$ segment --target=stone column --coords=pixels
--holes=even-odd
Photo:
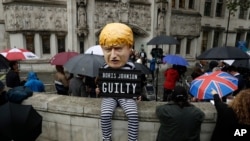
[[[166,24],[166,26],[165,24],[166,28],[166,35],[170,35],[171,22],[172,8],[172,4],[171,3],[167,5],[166,16],[166,22],[165,20]]]
[[[211,12],[211,17],[216,17],[216,7],[217,3],[214,1],[212,1],[211,6],[211,10],[212,14]]]
[[[199,40],[200,36],[199,38],[194,38],[191,44],[191,50],[190,55],[195,58],[197,56],[195,56],[197,53],[199,48],[199,52],[201,48],[200,46],[197,46],[199,41],[201,40]],[[200,43],[199,42],[199,44],[200,44]]]
[[[34,44],[35,50],[35,54],[39,56],[41,59],[42,55],[42,42],[41,37],[39,33],[36,33],[34,37],[34,42],[35,46]]]
[[[246,41],[247,33],[245,30],[242,34],[242,36],[241,40],[242,40]]]
[[[76,30],[76,25],[77,27],[76,21],[77,17],[76,19],[76,0],[68,0],[67,2],[68,24],[68,32],[66,46],[66,50],[73,50],[78,51],[78,47],[77,44],[78,40]]]
[[[208,40],[207,49],[209,49],[213,47],[214,34],[214,30],[211,30],[208,35],[208,39],[207,42]]]
[[[50,39],[50,43],[51,47],[50,52],[51,50],[51,55],[53,56],[58,53],[57,51],[58,47],[57,42],[57,38],[54,32],[52,35],[51,33]]]
[[[187,37],[183,38],[182,41],[180,51],[180,55],[185,56],[186,56],[187,40]]]
[[[25,44],[25,40],[23,39],[25,39],[23,34],[21,33],[17,33],[15,34],[10,34],[10,47],[12,48],[16,47],[17,48],[24,48]]]

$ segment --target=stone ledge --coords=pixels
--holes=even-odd
[[[27,105],[33,105],[34,108],[40,111],[56,113],[58,114],[71,115],[81,116],[93,118],[99,118],[100,116],[101,98],[89,98],[79,97],[65,96],[54,94],[34,93],[34,95],[25,100],[22,104]],[[158,102],[152,101],[148,102],[146,101],[142,101],[138,103],[139,116],[139,120],[148,122],[148,121],[152,122],[156,122],[159,120],[158,119],[155,114],[155,110],[156,106],[165,104],[165,102]],[[207,102],[201,102],[199,103],[191,103],[193,104],[202,110],[205,114],[205,118],[204,122],[215,122],[216,118],[216,111],[214,107],[211,103]],[[122,120],[126,120],[126,117],[124,113],[121,108],[116,108],[113,118],[113,119]]]

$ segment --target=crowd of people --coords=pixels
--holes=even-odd
[[[160,126],[157,137],[157,141],[164,141],[168,140],[177,141],[200,141],[201,125],[206,114],[200,109],[192,104],[189,98],[188,90],[184,87],[176,84],[179,79],[185,74],[188,68],[177,65],[173,65],[164,71],[165,80],[163,84],[164,88],[163,101],[168,103],[156,107],[155,112],[160,122]],[[238,140],[234,135],[236,129],[246,129],[250,132],[250,91],[247,78],[243,76],[245,72],[237,70],[235,66],[230,66],[223,62],[213,61],[200,60],[194,67],[191,76],[193,80],[206,72],[211,72],[220,70],[225,71],[238,78],[238,89],[231,94],[235,97],[231,103],[227,104],[223,101],[224,99],[219,97],[217,91],[211,89],[211,94],[213,95],[217,112],[217,118],[215,127],[211,139],[213,141],[225,140],[229,141]],[[146,66],[149,61],[153,77],[154,77],[155,67],[156,63],[163,63],[158,59],[163,57],[162,50],[157,47],[151,50],[152,60],[147,60],[147,55],[143,48],[139,54],[133,54],[133,47],[134,39],[132,29],[126,25],[121,23],[109,23],[102,30],[99,37],[99,43],[103,50],[105,63],[102,69],[129,70],[134,70],[135,66],[133,62],[141,63]],[[102,132],[102,137],[103,141],[112,141],[112,118],[114,110],[119,106],[123,109],[127,117],[128,123],[128,141],[138,141],[138,135],[139,124],[138,113],[138,109],[137,105],[142,99],[140,95],[136,97],[131,98],[103,97],[102,99],[100,119]],[[54,78],[54,84],[58,95],[63,95],[98,98],[101,91],[96,84],[97,78],[85,76],[80,74],[71,74],[67,76],[64,70],[63,66],[56,66],[56,71]],[[27,87],[34,92],[44,92],[45,88],[43,83],[37,76],[36,72],[29,72],[27,78],[22,81],[19,75],[18,63],[15,61],[10,63],[10,69],[6,76],[6,86],[12,89],[16,87],[23,86]],[[8,101],[4,83],[0,82],[0,106]],[[250,140],[250,134],[248,133],[245,140]]]
[[[20,71],[18,61],[10,61],[9,64],[10,69],[7,72],[5,76],[5,82],[0,81],[0,105],[2,105],[8,102],[8,101],[18,103],[30,96],[29,92],[37,92],[39,93],[46,92],[44,83],[43,81],[39,79],[36,72],[32,71],[28,72],[26,77],[22,78],[20,76]],[[72,74],[66,75],[68,74],[64,71],[64,67],[60,65],[60,66],[56,65],[55,67],[56,71],[54,75],[54,84],[56,91],[57,94],[62,95],[86,97],[96,98],[97,96],[95,90],[96,87],[95,78],[90,77],[79,74]],[[23,97],[19,97],[20,95],[24,95]],[[15,100],[19,98],[18,102]],[[11,99],[10,97],[11,94]]]
[[[187,68],[176,65],[173,65],[172,68],[168,68],[164,73],[166,78],[166,83],[164,83],[164,101],[168,101],[166,105],[157,106],[156,110],[156,114],[160,121],[161,126],[160,126],[157,137],[157,141],[173,140],[178,141],[190,140],[199,141],[200,137],[201,125],[204,119],[205,114],[198,108],[191,104],[188,98],[189,96],[187,89],[182,86],[176,85],[176,81],[186,73]],[[238,92],[234,96],[236,97],[232,104],[226,105],[218,96],[217,91],[210,91],[214,96],[215,102],[215,106],[219,115],[217,117],[216,126],[212,135],[212,140],[238,140],[233,138],[235,129],[240,129],[243,127],[249,129],[250,112],[248,104],[250,104],[250,99],[245,100],[250,94],[250,89],[243,90],[245,87],[241,89],[240,83],[238,83]],[[132,45],[133,37],[131,40],[132,31],[126,25],[120,24],[116,25],[108,24],[103,29],[100,35],[100,44],[104,51],[104,57],[107,64],[106,64],[105,68],[127,69],[134,69],[129,62],[129,56]],[[121,106],[128,117],[128,140],[134,141],[137,140],[138,132],[138,114],[136,101],[141,100],[140,98],[126,100],[122,98],[103,98],[101,110],[101,120],[103,139],[104,141],[108,141],[112,140],[111,118],[114,110],[118,105]],[[196,65],[194,70],[199,67],[201,74],[196,74],[197,77],[207,72],[222,70],[227,72],[240,79],[240,78],[236,76],[240,74],[232,67],[227,67],[224,63],[213,61],[210,62],[209,69],[205,70],[206,61],[201,61]],[[221,122],[228,116],[233,119],[234,123]],[[224,110],[229,111],[229,113],[223,115],[218,105],[223,105]],[[115,36],[105,36],[107,31],[111,35],[117,35],[115,28],[119,28],[119,37]],[[222,137],[218,134],[222,129],[227,128]],[[101,91],[97,88],[97,95]],[[122,44],[119,39],[124,39]],[[247,138],[249,141],[249,134]],[[131,36],[124,36],[125,35],[131,35]],[[171,82],[171,84],[167,83]],[[226,121],[230,121],[226,119]]]
[[[223,61],[217,61],[213,60],[209,62],[208,60],[200,60],[200,61],[196,63],[191,74],[192,79],[194,79],[204,74],[205,73],[217,71],[221,71],[226,72],[230,74],[238,79],[238,87],[231,95],[227,95],[230,96],[236,96],[241,90],[250,88],[250,76],[250,72],[248,68],[236,67],[238,66],[230,65],[228,64]],[[223,97],[222,100],[225,101],[227,96]]]

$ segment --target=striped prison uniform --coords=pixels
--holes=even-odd
[[[137,140],[138,132],[138,125],[139,127],[138,118],[138,113],[136,100],[132,99],[118,98],[103,98],[102,102],[101,111],[101,125],[103,137],[103,139],[104,141],[108,140],[107,141],[111,140],[112,128],[111,121],[113,113],[115,109],[118,105],[119,102],[119,104],[125,113],[128,118],[128,141],[135,141]],[[129,70],[130,69],[134,69],[134,65],[132,62],[128,62],[120,69],[125,69]],[[106,64],[102,67],[104,68],[108,68],[110,67]]]

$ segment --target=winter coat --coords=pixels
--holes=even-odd
[[[164,85],[164,89],[168,89],[170,90],[174,89],[175,86],[177,81],[178,81],[179,77],[179,74],[177,70],[173,68],[171,68],[167,69],[164,73],[165,78]]]
[[[21,83],[19,73],[14,71],[15,70],[9,70],[7,74],[6,75],[6,83],[7,87],[13,88],[19,86],[21,86]]]
[[[157,140],[158,141],[200,141],[200,137],[201,125],[204,119],[205,114],[198,108],[193,105],[188,106],[182,108],[173,102],[170,102],[170,103],[156,107],[156,114],[159,119],[160,123],[160,127],[158,131]]]

